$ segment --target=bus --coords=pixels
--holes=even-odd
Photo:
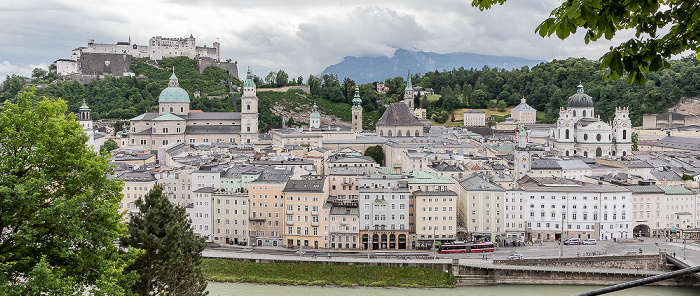
[[[481,242],[477,243],[447,243],[440,245],[438,253],[444,254],[449,253],[471,253],[490,252],[494,252],[495,248],[493,243],[487,242]]]

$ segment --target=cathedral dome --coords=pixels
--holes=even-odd
[[[594,106],[592,98],[588,95],[583,92],[583,87],[580,83],[577,88],[577,93],[569,97],[567,108],[593,108]]]
[[[169,80],[169,86],[160,93],[158,103],[189,103],[190,101],[189,94],[183,89],[179,87],[178,79],[173,72]]]

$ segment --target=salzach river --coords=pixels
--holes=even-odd
[[[210,296],[249,295],[282,296],[303,295],[354,296],[358,295],[377,296],[453,296],[457,295],[462,296],[507,296],[511,295],[524,296],[557,295],[570,295],[600,288],[595,286],[531,285],[505,285],[481,287],[460,287],[452,289],[421,289],[356,287],[350,288],[332,287],[264,285],[241,283],[221,283],[209,282],[208,289]],[[606,295],[619,296],[627,295],[634,296],[650,296],[654,295],[663,296],[695,296],[700,295],[700,288],[643,286],[612,293]]]

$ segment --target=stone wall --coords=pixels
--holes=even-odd
[[[208,59],[197,59],[198,67],[199,72],[202,73],[207,67],[214,66],[222,69],[229,72],[233,77],[239,78],[238,72],[237,63],[223,62],[218,62],[212,59]]]
[[[665,258],[661,255],[636,255],[634,256],[605,256],[585,257],[563,258],[532,259],[514,260],[494,260],[494,264],[506,265],[529,266],[546,266],[567,267],[590,268],[605,268],[628,269],[658,270],[663,271],[671,271],[666,264]]]
[[[110,74],[114,76],[123,76],[124,73],[129,71],[129,67],[131,63],[131,56],[124,54],[96,53],[83,53],[78,61],[78,68],[81,74],[86,75],[97,75]]]

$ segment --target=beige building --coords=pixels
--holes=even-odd
[[[248,230],[249,232],[248,213],[248,194],[244,193],[231,193],[221,190],[213,192],[214,208],[214,242],[221,244],[235,244],[246,245],[249,239]]]
[[[268,168],[254,181],[248,184],[249,189],[250,223],[249,227],[250,241],[257,246],[284,246],[283,240],[284,222],[285,213],[284,209],[285,203],[283,190],[292,174],[292,169],[282,169]]]
[[[479,110],[470,109],[470,110],[464,112],[463,115],[463,125],[466,126],[485,126],[486,124],[486,117],[484,112]]]
[[[414,191],[412,194],[413,212],[413,218],[415,221],[412,231],[415,235],[414,243],[415,241],[414,249],[428,249],[432,247],[434,242],[451,242],[456,240],[457,228],[457,216],[456,218],[458,195],[454,191],[446,190],[444,191]]]
[[[423,120],[427,118],[427,110],[422,108],[416,108],[413,113],[416,118],[420,120]]]
[[[537,110],[530,106],[526,103],[526,99],[523,97],[520,104],[511,110],[511,118],[520,123],[529,124],[534,124],[536,121],[536,114]]]
[[[284,233],[285,246],[289,247],[298,246],[313,248],[324,248],[324,237],[323,232],[324,226],[323,207],[327,200],[328,196],[328,182],[326,177],[322,176],[305,176],[300,180],[289,180],[283,190],[285,201],[285,213],[286,217],[285,224],[287,229]]]
[[[635,185],[625,187],[632,192],[631,198],[632,214],[632,234],[636,236],[651,237],[658,237],[664,235],[666,208],[666,194],[662,189],[655,185],[643,186]]]
[[[465,235],[468,240],[473,241],[481,241],[502,242],[506,239],[505,232],[505,189],[498,185],[490,182],[480,176],[474,176],[464,180],[459,183],[459,208],[457,212],[457,218],[459,225],[466,229]]]
[[[119,211],[125,211],[124,220],[129,222],[131,214],[138,212],[138,209],[135,204],[135,201],[145,196],[153,187],[156,183],[156,178],[149,172],[126,172],[117,176],[116,178],[124,182],[124,186],[122,189],[122,200],[120,203]]]

